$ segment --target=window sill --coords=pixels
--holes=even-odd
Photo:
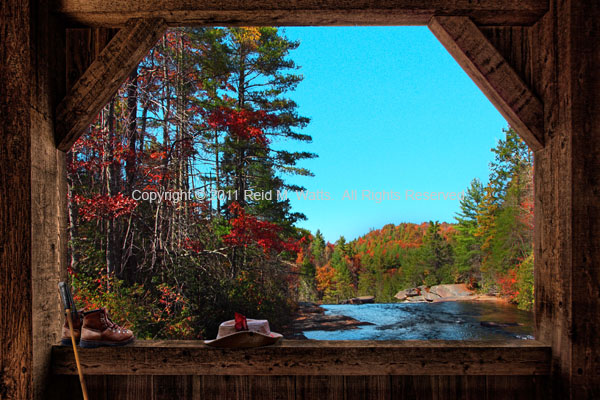
[[[550,375],[551,347],[532,340],[482,341],[342,341],[282,340],[277,345],[250,349],[218,349],[207,346],[200,341],[139,341],[126,347],[109,347],[94,349],[78,349],[85,375],[345,375],[514,375]],[[54,346],[52,350],[52,372],[57,375],[77,375],[72,347]]]

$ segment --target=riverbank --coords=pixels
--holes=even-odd
[[[360,326],[356,329],[324,330],[303,331],[305,338],[316,340],[491,340],[514,339],[531,339],[533,335],[533,314],[519,309],[515,306],[504,302],[488,301],[446,301],[444,302],[393,303],[378,303],[355,305],[349,304],[321,305],[327,315],[341,315],[373,323],[366,326]]]
[[[283,336],[288,339],[307,339],[303,332],[318,331],[342,331],[356,329],[360,326],[373,325],[372,323],[361,321],[345,315],[331,314],[325,316],[325,309],[318,304],[310,302],[299,302],[295,315],[291,323],[283,329]],[[448,284],[429,287],[422,286],[401,291],[395,296],[399,303],[432,303],[455,302],[483,302],[508,304],[507,300],[501,297],[484,294],[479,294],[471,290],[465,284]],[[367,296],[342,301],[341,304],[372,304],[374,298]]]
[[[282,332],[285,338],[290,339],[307,339],[302,332],[313,331],[336,331],[352,329],[357,329],[357,327],[367,325],[374,325],[368,322],[360,321],[344,315],[325,315],[325,309],[316,303],[308,302],[299,302],[297,311],[293,320]]]
[[[400,302],[412,303],[419,302],[443,302],[466,301],[487,301],[507,303],[507,300],[501,297],[487,294],[480,294],[468,288],[466,284],[443,284],[429,287],[427,286],[420,286],[399,291],[394,297]]]

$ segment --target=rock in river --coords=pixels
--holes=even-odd
[[[436,301],[434,300],[440,299],[440,296],[434,293],[430,292],[421,292],[424,294],[422,294],[425,300],[431,302]]]
[[[474,293],[470,290],[469,290],[465,284],[444,284],[432,286],[429,290],[430,293],[437,295],[442,298],[453,297],[457,297],[470,296]]]
[[[374,303],[374,296],[360,296],[358,297],[357,297],[341,301],[340,304],[369,304]]]
[[[416,288],[409,288],[411,289],[407,289],[399,291],[394,297],[399,300],[402,301],[406,300],[409,297],[414,297],[419,295],[419,290]]]

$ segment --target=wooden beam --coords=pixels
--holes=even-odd
[[[56,112],[56,139],[57,147],[63,151],[67,151],[93,120],[101,109],[115,93],[127,77],[164,33],[166,29],[166,25],[163,19],[143,19],[141,20],[131,20],[118,32],[75,84],[71,90],[58,106]]]
[[[110,41],[118,33],[119,29],[105,28],[79,28],[75,29],[66,29],[66,41],[65,48],[66,54],[65,58],[66,64],[66,91],[69,92]]]
[[[544,145],[544,111],[542,103],[472,21],[467,17],[433,17],[428,25],[430,29],[459,64],[512,126],[521,136],[533,151],[541,150]]]
[[[132,346],[117,348],[81,349],[80,358],[86,375],[408,375],[547,375],[550,371],[550,347],[534,341],[358,341],[304,341],[284,340],[279,345],[250,349],[216,349],[194,341],[140,341]],[[55,346],[53,350],[53,373],[65,375],[77,374],[72,351],[65,347]]]
[[[207,0],[59,0],[56,11],[72,21],[90,26],[122,26],[128,18],[164,18],[170,26],[193,25],[296,25],[300,26],[321,25],[426,25],[433,15],[453,15],[468,16],[479,24],[494,25],[531,25],[541,18],[548,9],[548,0],[381,0],[299,0],[291,1],[269,0],[239,0],[233,1]]]
[[[0,155],[0,258],[0,343],[0,398],[29,399],[33,397],[33,367],[32,297],[31,228],[32,214],[31,203],[31,176],[32,172],[31,157],[31,116],[33,112],[30,100],[35,82],[32,71],[31,37],[32,13],[29,2],[14,0],[3,1],[0,10],[0,72]]]

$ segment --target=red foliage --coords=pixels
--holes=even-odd
[[[281,229],[278,225],[265,221],[259,220],[257,217],[247,214],[243,207],[236,202],[230,205],[229,210],[235,217],[229,221],[231,226],[231,232],[223,237],[224,243],[234,246],[241,246],[246,247],[252,244],[256,244],[260,246],[266,254],[270,251],[281,252],[285,250],[292,252],[299,252],[298,243],[292,240],[282,240],[278,235]]]
[[[79,207],[79,212],[82,218],[87,221],[102,219],[114,219],[124,215],[129,214],[137,207],[137,202],[132,198],[125,196],[121,193],[114,196],[102,195],[96,195],[91,198],[87,198],[80,195],[75,195],[74,198]]]
[[[521,202],[520,206],[521,208],[521,212],[518,217],[519,221],[529,228],[532,231],[534,227],[534,205],[532,199],[526,199]]]
[[[73,146],[72,151],[73,156],[67,166],[68,172],[73,174],[82,169],[89,172],[100,172],[102,168],[106,167],[112,164],[119,165],[122,161],[131,159],[134,155],[127,146],[122,143],[120,138],[116,135],[111,136],[104,130],[96,127],[97,122],[92,125],[87,133],[79,138]],[[106,152],[106,148],[110,148],[110,157],[103,157]]]
[[[198,253],[204,250],[204,245],[202,242],[193,240],[188,238],[185,238],[183,243],[183,247],[193,252]]]
[[[517,288],[517,278],[515,269],[510,269],[505,276],[501,276],[498,280],[501,290],[501,294],[507,297],[511,302],[515,301],[517,296],[519,292]]]
[[[279,122],[277,117],[262,110],[255,111],[244,109],[239,110],[223,107],[219,107],[208,114],[207,122],[208,126],[215,129],[227,130],[233,137],[244,140],[253,140],[265,147],[269,142],[264,129],[270,126],[274,126]]]

